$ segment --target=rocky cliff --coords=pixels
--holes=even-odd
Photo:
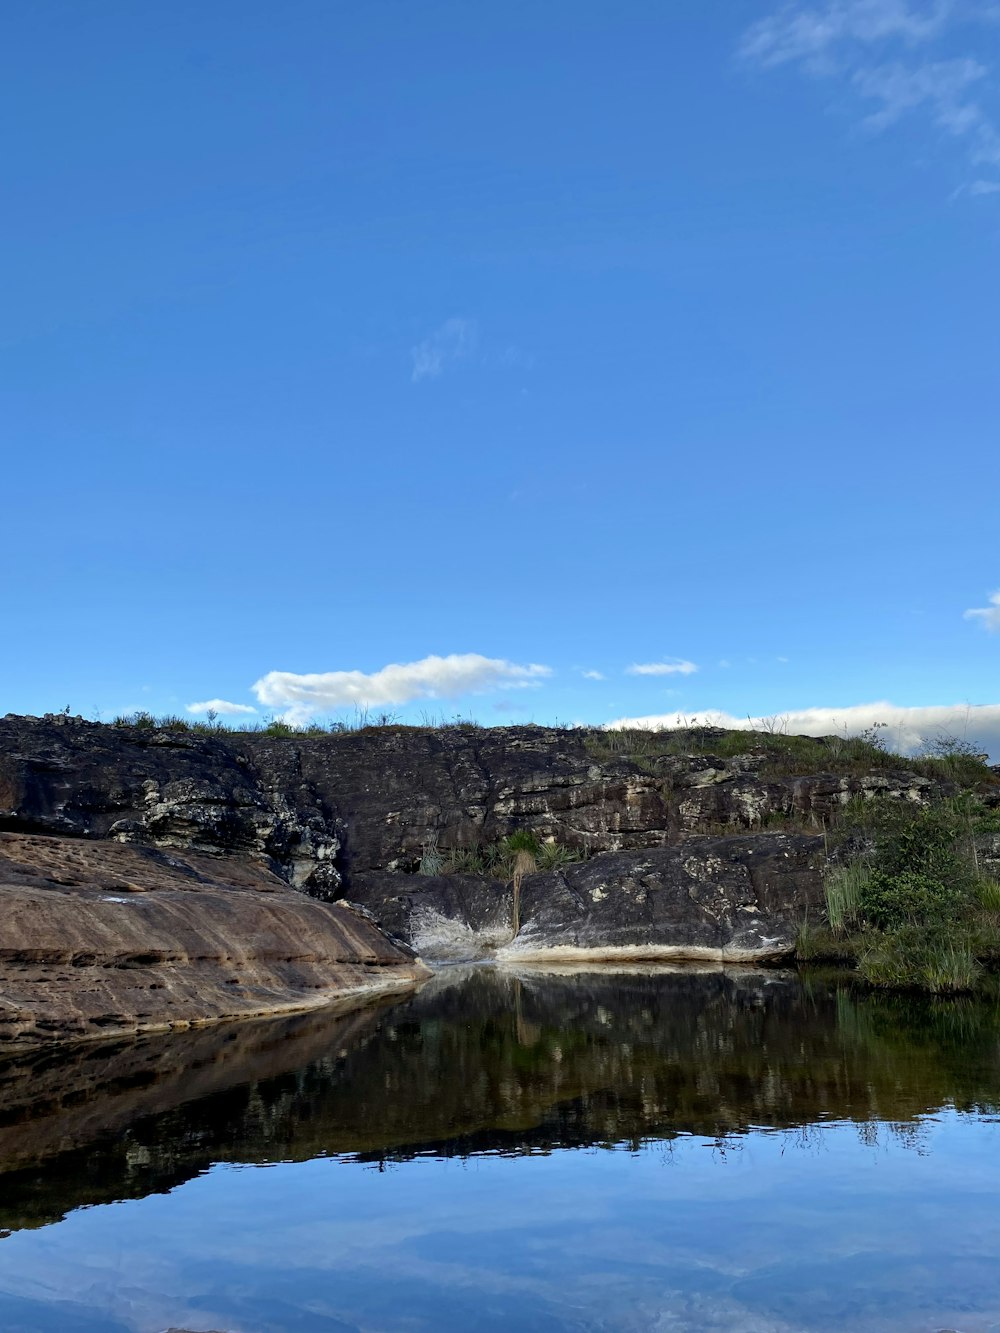
[[[307,898],[360,903],[399,940],[410,942],[426,957],[673,957],[741,961],[770,960],[788,955],[802,916],[822,910],[823,830],[837,808],[856,796],[921,801],[935,787],[932,779],[884,764],[875,771],[817,771],[826,754],[818,742],[811,766],[781,763],[750,739],[746,753],[712,754],[712,733],[675,737],[658,752],[629,753],[606,733],[529,727],[366,728],[362,731],[289,736],[139,725],[109,727],[59,715],[42,719],[0,718],[0,831],[100,850],[109,868],[124,854],[146,860],[167,854],[209,881],[238,864],[279,892],[291,935],[306,929]],[[492,854],[515,833],[532,835],[549,869],[518,871],[517,904],[510,866]]]

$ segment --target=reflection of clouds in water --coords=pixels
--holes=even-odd
[[[995,1208],[997,1127],[950,1111],[928,1117],[927,1106],[983,1103],[995,1090],[995,1024],[990,1011],[972,1029],[966,1007],[958,1035],[934,1012],[812,992],[804,1009],[797,982],[681,971],[539,978],[455,968],[383,1016],[378,1031],[366,1020],[353,1043],[338,1023],[335,1044],[344,1064],[329,1068],[330,1032],[299,1031],[295,1053],[266,1063],[270,1078],[250,1085],[213,1080],[220,1097],[178,1107],[176,1077],[165,1085],[164,1115],[132,1124],[112,1105],[124,1136],[2,1198],[12,1225],[56,1216],[71,1197],[93,1202],[151,1191],[141,1200],[73,1213],[64,1224],[18,1233],[0,1246],[0,1290],[17,1291],[51,1319],[20,1314],[0,1297],[0,1328],[98,1330],[159,1333],[168,1326],[264,1333],[352,1330],[646,1330],[829,1333],[851,1327],[909,1333],[927,1319],[967,1327],[953,1307],[973,1293],[985,1311],[1000,1312]],[[244,1163],[308,1156],[325,1147],[347,1159],[203,1169],[221,1156]],[[383,1169],[351,1159],[351,1152],[392,1155]],[[53,1151],[44,1121],[33,1122],[31,1143]],[[617,1140],[645,1145],[634,1153],[595,1146]],[[433,1152],[488,1154],[439,1160]],[[495,1155],[512,1146],[533,1156]]]
[[[824,1126],[824,1151],[798,1151],[793,1135],[750,1133],[741,1153],[720,1155],[717,1142],[692,1136],[661,1152],[562,1151],[549,1157],[413,1162],[388,1173],[321,1160],[263,1170],[218,1168],[167,1195],[74,1213],[61,1225],[15,1234],[0,1247],[0,1289],[38,1300],[74,1300],[73,1315],[91,1313],[78,1329],[158,1333],[168,1326],[256,1333],[308,1330],[523,1329],[620,1330],[624,1333],[834,1333],[851,1324],[873,1330],[910,1330],[932,1316],[940,1324],[953,1322],[960,1301],[1000,1314],[1000,1284],[993,1257],[1000,1233],[993,1206],[999,1129],[950,1112],[928,1125],[935,1154],[918,1159],[889,1134],[875,1147],[861,1142],[852,1123]],[[0,1297],[0,1324],[14,1325]],[[946,1235],[933,1218],[949,1218]]]
[[[676,1293],[676,1304],[666,1309],[647,1309],[635,1323],[621,1325],[623,1333],[639,1333],[642,1329],[652,1333],[801,1333],[800,1326],[752,1313],[736,1302],[724,1298],[708,1300],[701,1296]]]

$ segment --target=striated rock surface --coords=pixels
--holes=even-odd
[[[348,995],[357,999],[413,986],[427,974],[406,947],[390,941],[365,915],[350,907],[324,904],[296,892],[262,865],[237,855],[225,858],[100,842],[7,833],[0,836],[0,1046],[27,1045],[53,1039],[119,1036],[313,1008]]]
[[[935,787],[933,780],[901,769],[849,775],[810,773],[770,776],[766,752],[722,758],[702,753],[658,756],[638,762],[606,752],[607,733],[537,727],[467,727],[432,729],[386,727],[339,735],[285,738],[256,734],[234,736],[232,745],[250,764],[288,792],[303,782],[328,812],[341,843],[337,862],[349,887],[356,871],[377,869],[413,872],[429,849],[445,852],[490,843],[524,828],[569,847],[591,852],[664,846],[690,836],[759,830],[782,818],[820,830],[838,808],[858,795],[923,801]]]

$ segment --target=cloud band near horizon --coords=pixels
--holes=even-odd
[[[815,736],[834,735],[854,735],[879,724],[886,724],[886,741],[892,749],[905,753],[915,752],[924,742],[944,735],[975,744],[994,757],[1000,756],[1000,703],[981,705],[957,704],[953,705],[901,706],[884,701],[836,708],[816,707],[767,716],[737,717],[720,710],[704,710],[687,715],[676,713],[617,718],[605,724],[605,729],[673,730],[699,726],[713,726],[742,730],[780,730],[785,733]]]
[[[452,699],[501,687],[505,689],[534,687],[552,674],[551,668],[538,663],[520,664],[475,654],[453,654],[445,656],[432,655],[415,662],[388,665],[370,674],[358,670],[300,674],[271,670],[251,687],[260,705],[282,710],[283,719],[296,725],[306,722],[320,714],[347,707],[370,708],[402,705],[421,700]]]

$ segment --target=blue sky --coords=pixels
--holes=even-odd
[[[6,14],[0,56],[4,191],[0,331],[6,573],[0,711],[175,712],[213,700],[300,717],[352,711],[357,701],[410,717],[463,714],[487,722],[803,713],[822,730],[884,717],[904,735],[945,724],[1000,741],[1000,450],[1000,14],[976,0],[814,0],[813,4],[481,0],[98,3],[39,1]]]

